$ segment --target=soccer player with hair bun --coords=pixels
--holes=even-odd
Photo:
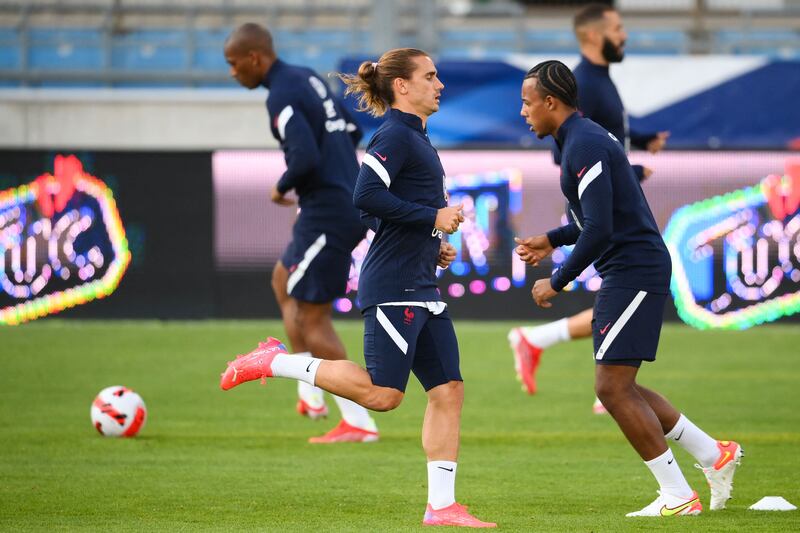
[[[478,527],[497,527],[473,516],[455,500],[455,483],[460,436],[460,418],[464,395],[457,340],[452,323],[436,285],[436,266],[447,267],[455,257],[455,249],[443,241],[443,233],[453,234],[464,219],[460,205],[448,206],[445,176],[438,154],[428,138],[426,126],[429,117],[438,110],[442,85],[431,57],[421,50],[406,48],[387,51],[377,62],[363,62],[356,75],[341,75],[348,92],[359,99],[359,110],[387,117],[370,141],[360,169],[352,200],[376,233],[362,267],[359,283],[359,300],[365,321],[364,350],[366,370],[351,362],[288,354],[280,341],[271,338],[250,353],[231,362],[222,377],[221,386],[225,391],[246,381],[276,377],[293,378],[321,388],[376,411],[389,411],[402,404],[409,376],[413,372],[428,396],[422,431],[422,443],[427,459],[428,501],[422,522],[426,525]]]

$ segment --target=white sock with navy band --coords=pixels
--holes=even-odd
[[[278,354],[274,358],[271,364],[271,369],[275,377],[281,377],[297,379],[307,383],[311,385],[315,385],[315,378],[317,370],[322,360],[301,354]]]
[[[524,336],[528,342],[537,346],[540,348],[545,349],[557,343],[567,341],[571,339],[568,327],[568,318],[561,319],[541,326],[521,328]]]
[[[717,460],[720,453],[717,445],[717,441],[703,431],[682,414],[675,426],[664,436],[668,439],[676,442],[695,458],[702,467],[711,467]]]
[[[669,448],[664,453],[655,458],[645,462],[655,477],[660,486],[661,492],[680,498],[689,498],[693,493],[687,482],[674,457],[672,452]]]
[[[447,461],[431,461],[427,463],[428,479],[428,502],[435,511],[449,506],[455,503],[455,481],[457,466],[457,462]]]

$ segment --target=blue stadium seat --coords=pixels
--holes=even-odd
[[[685,32],[677,30],[629,30],[626,50],[628,53],[645,54],[670,54],[670,55],[687,53],[690,47],[689,38]]]
[[[539,30],[528,30],[525,34],[525,47],[524,51],[527,53],[539,53],[543,52],[565,54],[573,54],[578,52],[578,46],[573,33],[571,30]]]
[[[103,64],[103,39],[102,32],[97,29],[75,28],[34,28],[29,31],[28,67],[35,69],[71,70],[85,70],[101,68]]]
[[[19,32],[14,28],[0,28],[0,69],[16,69],[21,67],[21,51],[19,45]]]
[[[747,54],[763,54],[786,57],[800,57],[797,44],[800,40],[800,32],[789,29],[771,29],[769,30],[719,30],[713,36],[714,48],[717,53]]]
[[[143,70],[175,70],[188,69],[190,65],[186,47],[187,35],[186,31],[181,29],[147,29],[114,36],[112,45],[111,66],[116,69]]]

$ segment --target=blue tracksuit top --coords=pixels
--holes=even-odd
[[[361,224],[358,211],[352,205],[352,195],[359,164],[354,150],[362,134],[348,113],[319,76],[308,68],[290,65],[277,59],[267,73],[262,83],[269,91],[266,104],[270,119],[271,131],[284,153],[287,169],[278,182],[278,190],[284,193],[294,188],[302,210],[297,223],[325,229],[332,235],[350,232]]]
[[[359,304],[362,309],[381,303],[403,301],[427,302],[441,300],[436,284],[436,268],[442,235],[434,226],[438,210],[446,206],[445,174],[436,150],[431,144],[419,117],[391,108],[386,119],[377,130],[368,145],[358,177],[353,198],[355,205],[373,219],[376,233],[362,267],[359,284]]]
[[[579,109],[585,117],[589,118],[607,130],[624,143],[626,151],[630,149],[630,145],[644,149],[649,141],[656,137],[655,133],[643,133],[629,129],[627,114],[618,91],[609,74],[609,66],[595,65],[583,56],[581,61],[573,72],[577,81]]]
[[[575,244],[572,253],[550,279],[553,290],[560,291],[594,261],[596,269],[603,280],[603,288],[628,288],[663,294],[668,293],[671,270],[670,256],[646,200],[638,180],[627,158],[624,148],[617,138],[594,122],[574,112],[561,126],[555,136],[561,150],[561,189],[567,200],[571,224],[549,231],[547,235],[553,247]]]

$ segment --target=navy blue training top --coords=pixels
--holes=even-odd
[[[301,211],[298,222],[326,229],[335,234],[338,228],[345,232],[361,226],[358,210],[352,207],[352,195],[359,164],[354,149],[363,134],[349,114],[319,76],[308,68],[288,64],[277,59],[267,73],[262,83],[269,91],[266,104],[270,119],[271,131],[284,153],[287,169],[276,186],[282,194],[293,188],[298,196]]]
[[[555,136],[562,152],[561,171],[561,189],[567,200],[571,224],[549,231],[547,235],[553,247],[576,244],[571,254],[550,279],[553,290],[560,291],[594,261],[596,269],[603,280],[603,288],[630,288],[662,294],[668,293],[672,261],[637,178],[627,158],[624,148],[617,138],[594,122],[574,112],[561,126]]]
[[[436,283],[436,268],[442,235],[434,226],[438,210],[446,206],[445,174],[436,149],[432,146],[419,117],[391,108],[386,119],[377,130],[368,145],[357,180],[353,199],[356,207],[375,219],[375,235],[362,267],[358,288],[360,308],[364,309],[381,303],[403,301],[426,302],[441,300]]]
[[[629,144],[638,148],[646,149],[647,143],[656,137],[656,133],[644,133],[636,131],[630,129],[626,112],[618,91],[609,74],[609,66],[597,65],[590,62],[587,58],[582,56],[582,60],[573,72],[577,81],[579,109],[585,117],[589,118],[610,132],[624,143],[627,152],[630,148]]]

